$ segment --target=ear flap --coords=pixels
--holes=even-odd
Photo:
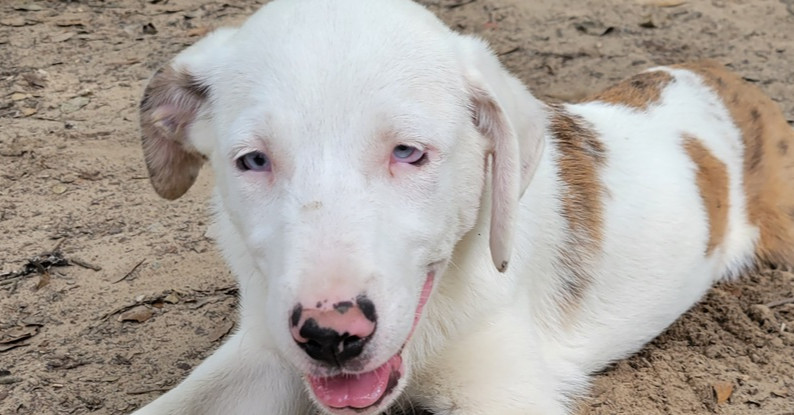
[[[473,123],[480,133],[491,141],[491,173],[492,177],[491,194],[490,249],[494,264],[500,272],[506,271],[512,251],[519,201],[532,179],[544,150],[546,122],[545,106],[530,94],[524,85],[502,68],[495,56],[482,42],[468,38],[471,63],[474,67],[467,76]]]
[[[183,69],[176,69],[171,64],[157,71],[146,87],[140,106],[140,122],[144,155],[151,182],[155,190],[161,197],[171,200],[178,198],[184,194],[196,180],[205,158],[191,145],[188,136],[189,127],[195,120],[202,105],[208,100],[209,88],[197,81],[195,77]]]
[[[224,54],[228,49],[228,42],[238,30],[234,28],[219,28],[177,55],[174,60],[156,72],[146,87],[140,105],[140,121],[144,154],[151,182],[155,190],[161,197],[172,200],[182,196],[194,183],[206,157],[196,149],[193,135],[197,135],[198,131],[191,131],[191,127],[201,118],[210,98],[210,86],[207,80],[208,74],[219,71],[216,63],[226,61]]]

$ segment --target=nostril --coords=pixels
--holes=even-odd
[[[364,338],[356,336],[345,336],[342,341],[337,354],[337,360],[341,363],[345,362],[360,355],[362,353],[363,349],[370,337]]]
[[[349,336],[343,339],[343,346],[346,347],[350,347],[355,345],[360,342],[361,342],[361,338],[357,336]]]
[[[308,318],[299,331],[299,335],[303,338],[308,340],[308,342],[314,342],[322,345],[338,341],[337,339],[339,336],[338,332],[330,328],[320,327],[316,320],[312,318]]]

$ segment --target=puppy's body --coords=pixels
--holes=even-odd
[[[417,405],[438,414],[563,414],[585,390],[589,374],[637,350],[693,305],[715,281],[733,276],[761,261],[794,264],[793,198],[787,188],[794,178],[794,159],[788,153],[794,134],[773,102],[714,63],[654,68],[576,105],[544,105],[533,98],[479,41],[451,33],[419,6],[398,0],[371,2],[345,0],[292,2],[281,0],[267,6],[239,31],[219,31],[185,52],[151,81],[142,105],[144,143],[155,189],[168,198],[177,197],[188,188],[204,156],[211,161],[217,177],[216,206],[218,242],[241,285],[241,329],[182,384],[136,414],[301,414],[316,408],[329,413],[354,413],[351,408],[330,406],[313,379],[340,380],[340,373],[375,373],[388,360],[403,365],[390,373],[398,378],[372,405],[356,410],[361,413],[380,413],[392,403]],[[286,325],[295,300],[304,309],[307,298],[332,297],[349,285],[354,293],[366,293],[378,308],[378,327],[358,368],[320,366],[296,348]],[[378,147],[393,136],[427,138],[428,163],[411,168],[393,160],[381,180]],[[273,169],[258,175],[233,170],[229,158],[237,136],[263,135]],[[316,44],[318,55],[292,59],[291,54]],[[387,135],[372,134],[367,125],[388,123]],[[300,41],[300,30],[317,31],[305,45]],[[402,263],[416,259],[419,266],[400,274]],[[249,128],[260,113],[268,129]],[[409,122],[408,133],[392,124],[404,118]],[[360,48],[349,40],[371,36]],[[287,125],[290,120],[301,126],[297,133]],[[380,226],[383,215],[394,228]]]
[[[437,363],[430,365],[414,391],[424,404],[443,414],[454,408],[465,408],[460,413],[523,413],[521,403],[511,406],[523,390],[536,390],[539,400],[550,384],[558,399],[580,394],[589,374],[638,350],[696,302],[714,282],[733,277],[761,262],[792,264],[794,240],[791,212],[794,204],[789,188],[794,178],[794,161],[786,150],[794,141],[794,134],[775,104],[758,90],[712,61],[693,64],[654,68],[629,79],[581,103],[549,107],[545,154],[522,200],[516,248],[508,275],[482,279],[479,275],[490,275],[487,258],[473,264],[474,252],[484,249],[487,220],[459,244],[453,267],[435,295],[445,298],[429,305],[426,327],[447,327],[454,309],[477,310],[468,323],[477,328],[470,333],[471,341],[440,351]],[[440,405],[431,402],[454,391],[456,397]],[[506,314],[500,319],[481,318],[491,310]],[[434,344],[438,331],[428,330],[426,344]],[[494,343],[501,344],[498,353],[483,355]],[[471,388],[460,388],[461,378]],[[528,320],[533,331],[524,332]],[[483,406],[484,397],[494,398]]]

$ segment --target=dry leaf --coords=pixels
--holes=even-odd
[[[172,304],[175,304],[179,302],[179,298],[176,294],[172,293],[171,293],[164,297],[163,300],[164,302]]]
[[[660,26],[659,18],[652,14],[648,14],[650,15],[646,15],[642,16],[642,20],[639,24],[640,27],[645,28],[659,28]]]
[[[71,99],[62,103],[60,107],[61,112],[66,114],[74,112],[79,110],[86,106],[90,101],[88,98],[80,96]]]
[[[721,404],[727,402],[731,396],[733,392],[733,384],[730,382],[717,382],[712,385],[717,404]]]
[[[25,326],[20,326],[14,327],[4,332],[0,333],[0,344],[6,344],[13,343],[28,339],[38,334],[39,330],[39,325],[27,325]]]
[[[208,335],[210,342],[214,342],[219,340],[225,337],[234,327],[234,322],[225,319],[214,328],[211,331]]]
[[[186,33],[188,37],[200,37],[205,35],[212,29],[209,27],[203,26],[201,27],[196,27],[189,30]]]
[[[12,101],[18,101],[26,99],[31,97],[31,95],[23,93],[18,92],[14,92],[10,97]]]
[[[4,19],[0,20],[0,25],[6,26],[17,27],[21,27],[26,25],[29,24],[28,20],[22,17],[18,17],[14,18]]]
[[[79,18],[66,18],[55,21],[55,25],[59,26],[60,27],[79,26],[83,26],[85,25],[85,21],[83,19]]]
[[[42,72],[37,71],[35,72],[27,73],[22,75],[22,79],[26,81],[30,86],[40,88],[44,88],[46,85],[46,81],[44,76]]]
[[[38,290],[45,287],[50,284],[51,277],[49,273],[47,272],[43,272],[45,273],[40,274],[38,283],[34,289]]]
[[[14,10],[21,11],[40,11],[44,9],[39,5],[35,4],[25,4],[27,5],[22,5],[14,6]]]
[[[51,187],[51,191],[56,194],[62,194],[66,192],[67,191],[67,187],[62,184],[56,184]]]
[[[127,321],[134,321],[140,323],[144,322],[151,318],[154,314],[152,310],[147,307],[143,306],[137,306],[123,313],[118,317],[118,321],[122,322]]]
[[[0,343],[0,353],[8,351],[16,348],[28,346],[32,343],[25,341],[20,341],[20,342],[4,344]]]
[[[4,385],[8,385],[20,382],[22,381],[22,379],[18,377],[14,376],[3,376],[5,377],[0,377],[0,384]]]
[[[577,31],[590,35],[595,36],[603,36],[613,32],[615,30],[614,26],[605,26],[602,22],[596,21],[582,21],[574,25]]]
[[[50,40],[55,43],[63,42],[68,40],[75,36],[75,32],[65,32],[60,34],[52,36]]]
[[[23,116],[27,117],[33,115],[37,113],[37,109],[33,108],[24,107],[20,109],[20,110]]]

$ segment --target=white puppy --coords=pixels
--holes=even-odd
[[[790,189],[794,174],[794,134],[773,102],[714,63],[653,68],[579,104],[555,106],[542,103],[504,69],[483,41],[452,32],[427,10],[407,0],[275,0],[238,28],[219,29],[179,55],[150,79],[140,107],[145,157],[156,192],[171,200],[187,192],[205,159],[211,162],[216,182],[214,203],[220,246],[240,284],[240,329],[180,385],[135,414],[374,414],[409,404],[437,414],[565,414],[585,391],[589,374],[638,350],[702,297],[710,285],[762,262],[794,263],[794,193]]]

